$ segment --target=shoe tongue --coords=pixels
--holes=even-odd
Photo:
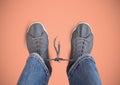
[[[88,25],[84,24],[77,26],[79,27],[78,30],[79,33],[78,33],[80,37],[87,37],[90,33],[91,31]]]
[[[31,29],[29,33],[34,36],[36,37],[37,36],[41,36],[44,31],[43,27],[39,24],[38,24],[31,26],[30,30]]]

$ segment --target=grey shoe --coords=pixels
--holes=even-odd
[[[29,28],[27,32],[26,38],[27,44],[28,49],[29,53],[35,53],[33,52],[37,53],[42,57],[45,62],[45,63],[47,66],[51,74],[51,69],[50,62],[49,61],[45,61],[44,59],[50,58],[48,56],[48,36],[44,27],[41,23],[35,22],[36,23],[32,23]]]
[[[69,63],[67,69],[67,74],[69,70],[69,69],[73,64],[78,58],[79,57],[80,57],[85,54],[90,54],[91,50],[93,46],[93,35],[91,31],[90,27],[87,23],[83,22],[79,23],[81,24],[78,24],[72,34],[71,45],[71,50],[70,59],[74,59],[75,61],[69,61]]]

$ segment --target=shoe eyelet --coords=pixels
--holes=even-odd
[[[79,55],[82,56],[82,54]]]
[[[83,50],[81,50],[81,53],[83,53]]]
[[[82,46],[82,49],[84,49],[84,46]]]

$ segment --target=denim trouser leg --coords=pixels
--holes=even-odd
[[[101,80],[96,67],[95,62],[91,55],[87,54],[86,55],[82,55],[84,56],[78,58],[76,62],[72,65],[68,73],[68,74],[70,85],[102,85]]]
[[[17,85],[47,85],[48,83],[48,82],[50,75],[49,71],[42,58],[36,53],[31,53],[33,54],[29,54],[31,55],[29,56],[25,66],[21,75],[18,81]]]

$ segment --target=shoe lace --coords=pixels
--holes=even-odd
[[[87,40],[84,38],[79,37],[75,39],[78,39],[74,41],[75,44],[73,46],[74,50],[73,48],[73,55],[71,56],[78,56],[76,58],[80,56],[81,56],[86,53],[87,49],[86,48],[87,44]]]
[[[58,46],[56,48],[56,42],[57,36],[54,40],[53,45],[56,53],[56,57],[52,59],[48,58],[50,59],[45,59],[49,61],[53,60],[58,62],[61,61],[74,61],[74,59],[65,59],[60,57],[60,41],[58,41]]]
[[[60,57],[60,41],[58,41],[58,46],[56,46],[56,40],[57,40],[57,37],[54,39],[53,45],[56,53],[56,57],[52,59],[51,58],[48,58],[48,59],[43,59],[48,61],[54,60],[55,61],[59,62],[59,61],[75,61],[76,59],[75,57],[74,59],[72,58],[72,59],[65,59]],[[78,56],[82,56],[84,52],[86,51],[86,48],[85,47],[87,43],[87,40],[85,38],[79,38],[79,41],[74,46],[77,46],[77,48],[75,47],[74,48],[76,48],[76,49],[74,49],[74,52],[73,52],[74,53],[73,56],[78,54],[78,53],[80,53]],[[40,39],[41,39],[41,37],[38,37],[36,38],[34,37],[34,38],[32,38],[33,39],[33,43],[34,43],[37,53],[39,53],[39,50],[40,50]],[[80,49],[77,49],[77,48],[80,48]],[[78,43],[80,43],[78,44]],[[81,45],[81,44],[83,44]],[[83,46],[81,47],[81,46]]]
[[[40,47],[40,41],[41,37],[36,37],[38,38],[35,37],[31,39],[34,39],[32,40],[35,48],[36,48],[36,52],[39,53]]]

